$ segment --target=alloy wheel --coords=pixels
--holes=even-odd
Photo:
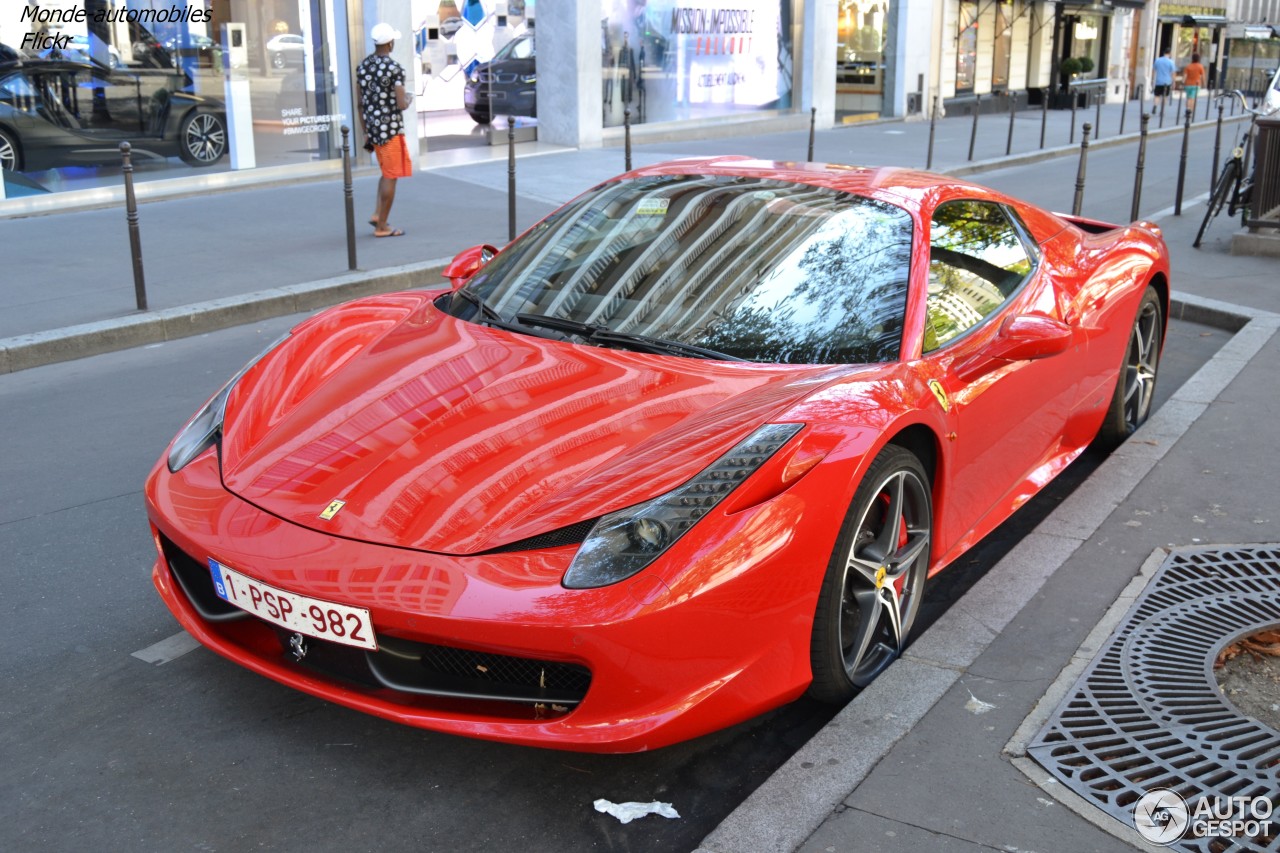
[[[185,129],[183,144],[194,160],[203,164],[209,164],[218,160],[224,154],[226,143],[226,133],[221,121],[214,114],[202,113],[194,116],[188,123]]]
[[[1144,302],[1132,331],[1125,363],[1124,390],[1124,416],[1127,429],[1132,432],[1145,421],[1150,411],[1154,391],[1158,365],[1160,332],[1160,313],[1158,305],[1152,302]]]
[[[864,510],[846,561],[842,587],[839,626],[841,649],[848,678],[856,687],[863,687],[901,653],[919,607],[930,554],[931,508],[928,488],[913,469],[900,468],[887,475]]]

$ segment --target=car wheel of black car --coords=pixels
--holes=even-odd
[[[479,124],[489,124],[491,121],[491,117],[488,111],[472,110],[468,110],[468,113],[472,120]]]
[[[219,114],[205,112],[193,112],[184,119],[179,130],[179,152],[182,159],[189,164],[197,166],[207,166],[213,164],[223,157],[227,150],[227,131],[225,121]]]
[[[1148,285],[1140,304],[1109,408],[1099,433],[1099,440],[1106,446],[1118,445],[1141,426],[1149,418],[1158,372],[1161,342],[1163,330],[1162,303],[1154,287]]]
[[[812,683],[808,693],[818,700],[830,702],[846,702],[899,656],[904,647],[922,599],[929,564],[932,536],[932,502],[929,477],[914,453],[891,444],[875,458],[859,486],[842,528],[822,585],[814,621],[811,642]]]
[[[9,171],[20,171],[22,165],[21,152],[16,139],[7,132],[0,130],[0,168]]]

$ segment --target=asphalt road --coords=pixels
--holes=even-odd
[[[0,848],[9,851],[111,850],[562,850],[691,850],[720,820],[830,717],[831,710],[804,700],[724,732],[653,753],[625,756],[590,756],[490,744],[409,729],[320,702],[255,675],[199,648],[157,665],[132,656],[179,632],[149,583],[154,552],[142,507],[141,484],[170,437],[213,389],[296,318],[284,318],[215,334],[0,376],[0,480],[6,500],[0,506],[0,670],[3,767],[0,771]],[[934,618],[1064,495],[1096,459],[1085,456],[1062,480],[935,583],[923,619]],[[1225,333],[1176,323],[1159,390],[1166,396],[1225,340]],[[600,799],[674,802],[681,820],[649,818],[625,826],[591,808]]]

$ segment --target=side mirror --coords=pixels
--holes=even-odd
[[[455,289],[461,286],[498,253],[498,249],[488,244],[481,244],[464,250],[456,255],[452,261],[442,270],[442,275],[450,280]]]
[[[985,353],[988,357],[1011,361],[1035,360],[1061,354],[1071,346],[1072,330],[1070,326],[1056,319],[1043,315],[1028,314],[1015,316],[1005,320],[999,332]]]
[[[1001,362],[1028,361],[1054,356],[1064,352],[1070,347],[1072,339],[1072,328],[1065,323],[1044,315],[1026,314],[1008,318],[987,346],[960,364],[955,366],[956,374],[964,381],[971,381],[997,368]]]

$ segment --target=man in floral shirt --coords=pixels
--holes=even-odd
[[[377,23],[370,32],[376,51],[364,59],[356,70],[360,116],[365,139],[365,148],[374,152],[382,174],[378,187],[376,212],[371,220],[376,237],[402,236],[404,231],[387,226],[387,219],[394,200],[397,178],[412,176],[413,165],[404,134],[403,112],[408,106],[412,96],[405,91],[405,70],[390,55],[401,34],[387,23]]]

